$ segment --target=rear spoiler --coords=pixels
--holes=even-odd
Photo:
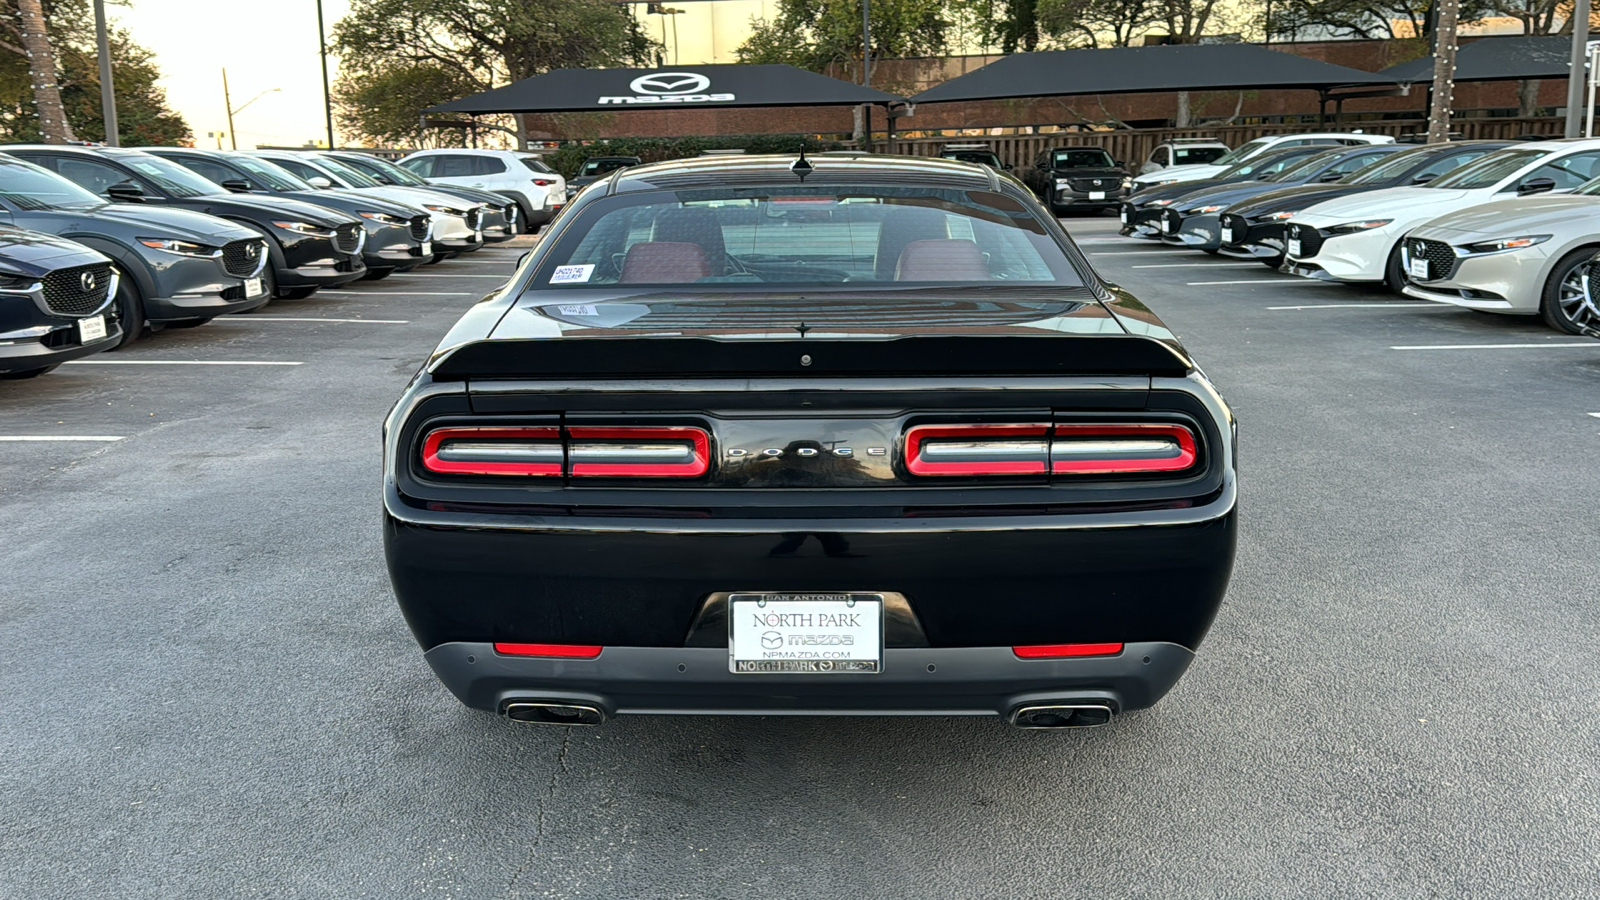
[[[680,377],[845,376],[964,376],[1049,375],[1182,377],[1193,368],[1191,360],[1176,345],[1140,335],[917,336],[886,339],[846,339],[724,340],[688,337],[514,339],[470,342],[440,351],[428,364],[433,379],[670,376]]]

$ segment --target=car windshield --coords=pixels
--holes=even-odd
[[[1116,165],[1108,152],[1098,148],[1084,148],[1082,149],[1057,150],[1052,153],[1052,167],[1057,168],[1112,168]]]
[[[1280,152],[1260,156],[1235,164],[1211,177],[1220,180],[1241,180],[1251,178],[1262,179],[1269,175],[1280,172],[1302,158],[1304,154]]]
[[[1277,172],[1268,176],[1265,180],[1288,182],[1302,178],[1310,178],[1342,155],[1342,147],[1340,150],[1326,151],[1297,159]]]
[[[1235,149],[1224,154],[1212,161],[1214,165],[1229,166],[1246,159],[1269,145],[1272,140],[1265,138],[1260,138],[1248,142]]]
[[[252,157],[240,155],[228,157],[229,162],[248,173],[252,178],[273,190],[282,192],[299,191],[313,191],[313,187],[292,173],[268,161]]]
[[[65,209],[86,209],[104,206],[107,201],[61,176],[34,164],[15,160],[0,160],[0,198],[23,210]]]
[[[988,165],[994,167],[1000,167],[1000,162],[996,154],[991,151],[947,151],[942,154],[943,158],[958,161]]]
[[[317,164],[337,175],[352,187],[359,188],[378,187],[380,183],[364,173],[334,158],[320,155],[314,159]]]
[[[146,154],[117,157],[120,161],[154,183],[164,192],[173,197],[184,198],[226,193],[221,186],[170,160]]]
[[[1183,165],[1214,163],[1230,151],[1225,147],[1215,146],[1193,147],[1175,146],[1173,150],[1175,165]]]
[[[1551,148],[1521,147],[1497,151],[1425,184],[1420,187],[1466,190],[1492,187],[1528,165],[1551,155],[1557,151]]]
[[[538,290],[641,284],[691,284],[748,291],[756,284],[806,288],[916,282],[1080,286],[1083,282],[1046,223],[1018,201],[1001,193],[951,188],[868,185],[810,186],[794,184],[652,192],[603,198],[583,207],[576,220],[569,222],[532,280]]]
[[[579,174],[583,176],[596,176],[605,174],[634,164],[633,160],[607,159],[589,160],[585,162]]]
[[[556,174],[555,171],[536,157],[528,156],[519,156],[518,158],[526,168],[532,171],[544,174]]]
[[[1424,158],[1431,158],[1437,151],[1436,147],[1421,147],[1416,149],[1399,151],[1385,158],[1380,162],[1360,170],[1346,179],[1345,183],[1366,185],[1383,183],[1402,176],[1411,170]]]
[[[427,187],[430,183],[413,172],[389,161],[375,157],[364,157],[358,160],[341,159],[348,167],[357,168],[369,175],[381,174],[397,185]]]

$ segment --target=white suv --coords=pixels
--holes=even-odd
[[[516,200],[521,208],[522,220],[530,231],[550,221],[566,201],[565,180],[534,154],[506,150],[450,149],[420,150],[399,161],[401,165],[432,182],[488,190]]]
[[[1151,187],[1210,178],[1232,165],[1252,158],[1268,150],[1303,146],[1326,145],[1330,148],[1341,145],[1380,144],[1395,143],[1392,136],[1353,132],[1345,133],[1281,134],[1254,139],[1205,164],[1174,165],[1147,174],[1143,173],[1131,186],[1135,192]]]

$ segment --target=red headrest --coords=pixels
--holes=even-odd
[[[986,261],[975,243],[965,239],[913,240],[900,255],[895,272],[895,281],[988,281],[989,277]]]
[[[637,242],[630,247],[625,258],[620,277],[620,283],[691,283],[710,274],[704,248],[691,242]]]

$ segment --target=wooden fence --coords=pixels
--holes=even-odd
[[[936,156],[945,144],[989,144],[1006,165],[1028,167],[1040,153],[1053,148],[1067,146],[1092,146],[1105,148],[1113,158],[1137,170],[1160,143],[1177,138],[1213,138],[1235,147],[1250,140],[1267,135],[1332,131],[1356,131],[1397,136],[1426,131],[1424,120],[1388,120],[1335,125],[1289,124],[1213,126],[1185,129],[1127,129],[1091,132],[1060,132],[1050,134],[896,139],[890,148],[882,141],[875,142],[875,149],[901,155]],[[1557,117],[1460,119],[1452,122],[1452,129],[1464,139],[1513,139],[1530,135],[1561,137],[1565,120]]]

